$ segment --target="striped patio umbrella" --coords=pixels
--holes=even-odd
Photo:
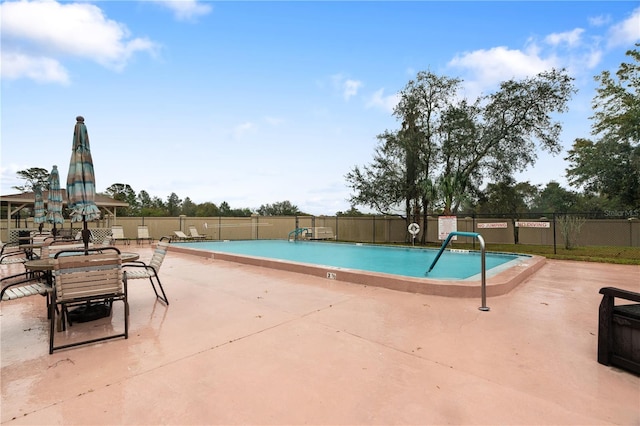
[[[42,190],[39,184],[34,187],[34,194],[35,198],[34,205],[34,220],[33,218],[35,224],[39,224],[39,232],[42,232],[43,225],[46,221],[46,214]]]
[[[83,222],[83,229],[82,234],[86,249],[88,246],[90,233],[87,228],[87,221],[95,220],[100,218],[100,212],[95,202],[95,180],[92,156],[90,150],[89,139],[83,116],[77,116],[74,131],[72,152],[67,179],[67,190],[68,204],[71,211],[70,217],[72,222]]]
[[[62,205],[63,201],[62,192],[60,186],[60,179],[58,170],[56,165],[54,165],[49,178],[49,189],[47,203],[47,210],[46,221],[53,224],[53,228],[52,232],[55,237],[57,234],[56,224],[64,224],[64,219],[62,215]]]

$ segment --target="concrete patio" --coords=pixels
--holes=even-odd
[[[551,260],[509,294],[488,298],[489,313],[478,311],[480,299],[422,295],[335,281],[294,273],[169,252],[160,274],[171,305],[157,303],[147,280],[130,281],[130,337],[48,354],[48,327],[44,298],[37,296],[1,304],[1,423],[9,425],[39,424],[485,424],[640,424],[640,377],[596,363],[599,288],[610,285],[640,292],[640,267]],[[73,333],[102,333],[121,326],[118,304],[112,318],[72,326]],[[142,259],[149,259],[153,250],[131,246],[122,249],[140,252]]]

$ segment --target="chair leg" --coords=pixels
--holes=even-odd
[[[55,301],[56,297],[54,292],[52,295],[52,300],[49,306],[50,327],[49,334],[50,332],[49,341],[49,354],[52,354],[54,349],[54,338],[56,318],[56,310],[55,305],[56,305]]]
[[[167,306],[169,303],[166,295],[159,278],[156,274],[155,276],[156,280],[159,288],[162,294],[162,296],[159,294],[153,281],[153,277],[149,278],[151,282],[152,287],[157,298],[164,302]]]

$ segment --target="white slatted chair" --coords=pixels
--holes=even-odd
[[[199,234],[196,227],[194,226],[189,226],[189,231],[191,238],[201,240],[203,240],[207,238],[207,235],[201,234]]]
[[[130,244],[130,239],[126,237],[125,238],[123,227],[119,225],[115,225],[111,227],[112,234],[112,238],[115,244],[119,241],[123,241],[126,245]]]
[[[51,287],[47,285],[44,276],[41,272],[29,272],[3,277],[0,281],[1,285],[0,298],[3,301],[9,301],[29,296],[38,295],[47,296],[51,291]]]
[[[139,225],[137,231],[137,237],[136,241],[138,245],[142,244],[145,240],[146,241],[150,244],[153,242],[153,238],[150,236],[148,226],[144,225]]]
[[[128,325],[129,309],[127,295],[127,277],[122,268],[120,252],[116,247],[98,249],[60,251],[54,256],[54,284],[49,312],[50,318],[50,354],[57,350],[121,337],[128,338]],[[124,332],[80,341],[75,340],[71,343],[55,346],[56,306],[62,306],[62,321],[66,320],[64,316],[68,307],[75,306],[97,301],[108,301],[110,307],[112,302],[117,300],[124,301]]]
[[[169,304],[167,297],[160,280],[158,274],[168,248],[170,240],[168,237],[162,237],[159,241],[155,249],[152,257],[148,264],[146,264],[142,261],[127,262],[124,266],[129,280],[136,279],[149,279],[150,281],[156,297],[167,305]],[[156,283],[153,282],[155,277]]]
[[[180,241],[184,241],[193,240],[193,238],[187,235],[182,231],[174,231],[175,237],[176,239]]]

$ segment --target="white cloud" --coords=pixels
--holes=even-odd
[[[11,1],[0,4],[0,13],[2,17],[2,25],[3,53],[9,53],[3,56],[3,77],[6,67],[14,73],[12,78],[24,77],[31,78],[42,77],[44,70],[50,81],[61,81],[62,75],[66,75],[63,65],[55,57],[59,55],[73,56],[91,60],[103,66],[121,71],[135,52],[145,51],[153,53],[157,47],[153,42],[145,38],[131,38],[127,26],[107,18],[99,7],[88,3],[61,3],[51,0],[38,0],[36,1]],[[18,62],[4,62],[5,57]],[[21,74],[15,74],[16,70],[20,70]]]
[[[565,44],[570,47],[574,47],[579,45],[581,41],[581,37],[585,30],[581,28],[577,28],[573,30],[561,33],[553,33],[545,37],[545,41],[551,45],[556,46],[556,45]]]
[[[194,20],[199,17],[209,14],[212,10],[211,6],[195,0],[153,0],[156,2],[173,11],[176,19],[180,21],[185,21]]]
[[[254,123],[250,122],[244,122],[244,123],[237,125],[233,130],[233,138],[237,140],[242,138],[253,131],[255,127]]]
[[[611,20],[611,17],[608,15],[598,15],[600,16],[591,17],[587,20],[591,26],[598,27],[608,24]]]
[[[384,89],[380,89],[373,93],[370,97],[366,104],[366,107],[371,108],[380,108],[388,112],[392,113],[399,100],[399,95],[395,94],[384,96]]]
[[[65,68],[57,61],[51,58],[30,56],[14,52],[6,52],[4,49],[1,54],[2,70],[2,78],[17,79],[25,76],[35,81],[42,83],[48,83],[52,82],[64,84],[65,85],[69,83],[69,77]]]
[[[363,85],[361,81],[359,81],[348,79],[350,80],[346,80],[343,84],[343,95],[344,99],[348,101],[350,98],[356,95],[359,89]]]
[[[455,57],[448,63],[448,67],[463,69],[472,75],[471,84],[467,85],[471,96],[480,94],[478,92],[494,87],[503,81],[515,78],[525,78],[558,66],[557,59],[553,56],[546,58],[540,57],[538,47],[534,44],[530,44],[527,51],[513,50],[503,46],[495,47],[487,50],[483,49],[464,53]]]
[[[335,74],[330,77],[334,89],[338,90],[345,101],[348,101],[351,97],[356,96],[359,90],[364,84],[360,81],[346,78],[343,74]]]
[[[636,8],[628,18],[621,22],[612,26],[609,30],[608,35],[608,47],[611,47],[629,45],[629,47],[640,39],[640,8]]]

